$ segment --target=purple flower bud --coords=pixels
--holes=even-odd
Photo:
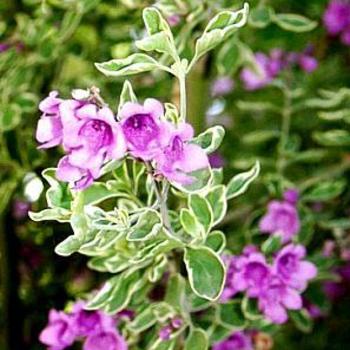
[[[66,314],[63,312],[59,312],[55,310],[51,310],[49,314],[49,321],[48,325],[44,328],[40,334],[39,338],[40,342],[50,347],[50,349],[62,350],[71,345],[72,345],[76,337],[73,325],[73,320],[71,316]]]
[[[212,350],[251,350],[255,349],[253,347],[252,340],[250,335],[240,331],[237,331],[233,333],[226,339],[213,345]]]
[[[178,318],[174,318],[171,320],[171,324],[174,329],[176,329],[180,328],[183,324],[183,320],[181,318],[177,317]]]
[[[294,205],[298,202],[299,197],[299,193],[298,190],[294,189],[289,189],[283,193],[283,199],[288,202]]]
[[[172,332],[172,327],[170,326],[166,326],[162,328],[161,328],[159,332],[159,338],[164,341],[169,340],[170,338],[170,336]]]
[[[302,70],[306,72],[307,73],[311,73],[317,69],[318,67],[318,62],[316,58],[310,55],[308,55],[304,54],[300,56],[298,62]]]
[[[213,168],[222,168],[224,166],[225,162],[224,158],[217,152],[213,152],[215,153],[210,154],[208,158],[209,160],[210,166]]]
[[[296,207],[292,204],[286,201],[280,201],[272,200],[268,205],[268,210],[264,217],[263,216],[259,224],[260,231],[264,233],[270,233],[281,237],[283,243],[289,242],[300,230],[300,222],[298,213]]]
[[[234,86],[234,82],[231,77],[225,76],[223,76],[218,78],[212,83],[211,90],[211,96],[214,97],[223,96],[228,94],[233,90]]]
[[[181,17],[179,15],[175,14],[172,15],[167,18],[167,20],[168,22],[171,27],[175,27],[176,26],[180,23],[181,19]]]

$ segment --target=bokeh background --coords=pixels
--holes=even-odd
[[[227,132],[221,151],[211,160],[217,165],[224,166],[224,173],[230,175],[247,168],[258,157],[262,164],[262,176],[247,194],[232,205],[223,226],[232,250],[238,253],[256,227],[256,218],[261,215],[268,200],[281,192],[277,184],[275,166],[279,156],[278,147],[281,125],[280,110],[284,108],[285,98],[277,83],[252,91],[246,89],[240,78],[242,67],[254,65],[253,53],[260,51],[269,54],[274,48],[290,53],[308,53],[318,61],[317,68],[310,70],[296,66],[281,73],[280,78],[293,92],[293,106],[285,180],[297,185],[305,198],[305,209],[302,214],[305,242],[317,258],[328,240],[336,243],[328,259],[318,260],[329,271],[310,291],[308,296],[317,310],[311,323],[299,325],[292,322],[273,333],[274,349],[347,349],[350,341],[349,323],[350,319],[350,267],[348,271],[350,220],[349,173],[350,163],[350,89],[350,49],[336,37],[328,35],[322,19],[329,0],[277,0],[251,1],[251,7],[270,6],[278,13],[298,13],[318,22],[317,28],[309,32],[295,33],[272,23],[263,26],[252,22],[239,32],[242,47],[238,49],[229,41],[226,46],[220,47],[203,60],[189,78],[189,118],[198,132],[213,124],[225,125]],[[27,211],[45,209],[44,183],[40,171],[57,163],[60,150],[39,151],[35,139],[35,129],[39,117],[38,102],[53,90],[59,90],[62,96],[68,97],[72,89],[97,86],[110,106],[115,109],[123,80],[106,78],[95,69],[93,63],[126,56],[136,50],[132,41],[143,36],[142,9],[155,2],[142,0],[0,0],[0,284],[1,290],[0,313],[0,350],[43,349],[38,340],[38,334],[47,322],[48,310],[53,307],[63,309],[67,302],[83,296],[102,281],[105,276],[87,269],[85,257],[75,255],[65,259],[54,254],[54,247],[68,235],[70,228],[64,224],[31,222]],[[204,0],[180,1],[163,0],[157,3],[171,22],[173,31],[180,37],[186,55],[191,36],[200,30],[217,9],[232,6],[239,8],[243,1]],[[163,101],[178,101],[177,85],[169,76],[157,73],[130,78],[139,97],[153,96]],[[234,85],[223,91],[213,91],[213,84],[222,76],[231,79]]]

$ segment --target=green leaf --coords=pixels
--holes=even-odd
[[[279,131],[275,130],[260,130],[256,131],[250,132],[244,135],[242,139],[243,143],[250,145],[256,145],[267,142],[273,139],[277,139],[279,137],[280,133]]]
[[[331,130],[323,132],[314,132],[312,135],[314,140],[318,143],[325,146],[350,146],[350,134],[348,131],[339,129],[340,130]]]
[[[312,331],[313,326],[313,322],[307,310],[303,309],[301,310],[290,310],[288,314],[293,321],[296,327],[303,332],[308,333]]]
[[[209,165],[208,167],[201,169],[188,173],[185,174],[190,177],[191,177],[192,182],[190,184],[182,185],[178,183],[172,181],[172,185],[181,191],[187,193],[195,193],[203,190],[211,183],[213,171]]]
[[[57,170],[53,168],[49,168],[42,171],[42,175],[49,184],[50,186],[46,193],[46,197],[47,203],[50,208],[60,207],[61,208],[70,209],[72,200],[72,195],[69,188],[67,183],[61,182],[58,181],[55,176]]]
[[[158,256],[155,260],[155,262],[148,272],[148,278],[150,282],[154,283],[161,279],[165,272],[168,266],[168,261],[167,256],[163,254]]]
[[[205,244],[207,246],[218,254],[219,254],[225,249],[226,243],[226,238],[223,232],[217,230],[210,233],[207,238]]]
[[[350,218],[339,218],[335,219],[326,221],[322,221],[318,224],[323,228],[330,229],[341,229],[346,230],[350,229]]]
[[[78,251],[82,243],[75,235],[71,235],[55,247],[55,253],[62,256],[68,256]]]
[[[162,227],[161,219],[158,212],[152,209],[145,209],[141,214],[138,219],[137,223],[133,226],[127,236],[127,241],[144,241],[149,239],[157,235],[160,231]]]
[[[262,244],[261,248],[262,252],[266,255],[269,255],[275,252],[280,249],[282,244],[281,239],[281,237],[276,235],[272,235]]]
[[[136,333],[140,333],[148,329],[154,325],[157,321],[154,315],[154,313],[151,305],[147,307],[142,311],[136,314],[136,316],[131,322],[127,324],[127,327],[131,332]]]
[[[311,31],[317,27],[317,22],[309,19],[303,16],[296,14],[275,14],[272,18],[274,23],[275,23],[280,27],[285,30],[294,32],[298,32],[298,33]]]
[[[241,307],[244,315],[246,319],[253,321],[254,321],[262,319],[262,316],[258,308],[258,303],[256,299],[248,298],[250,297],[245,296],[242,301]]]
[[[7,105],[3,106],[2,105],[2,110],[0,112],[0,132],[5,132],[13,129],[17,127],[19,124],[21,120],[21,110],[19,106],[14,104]]]
[[[70,218],[71,212],[66,209],[57,207],[58,208],[46,209],[45,209],[39,212],[29,212],[29,217],[34,221],[39,221],[54,220],[60,222],[69,222]]]
[[[218,185],[213,187],[207,192],[206,198],[210,205],[211,209],[213,213],[213,221],[212,226],[214,226],[220,222],[221,222],[225,215],[227,210],[226,189],[227,188],[223,185]]]
[[[231,199],[236,197],[244,193],[248,188],[248,187],[253,180],[256,179],[260,172],[260,163],[257,161],[255,164],[249,171],[241,173],[233,177],[230,181],[227,186],[227,191],[226,193],[227,199]]]
[[[194,64],[200,58],[206,53],[214,48],[225,40],[237,30],[246,24],[248,16],[249,6],[246,2],[244,8],[238,11],[223,11],[217,14],[214,18],[210,20],[203,33],[196,42],[195,49],[195,53],[189,68],[190,69]]]
[[[218,317],[222,325],[233,330],[242,329],[246,326],[247,322],[246,321],[243,313],[241,309],[241,302],[238,300],[234,300],[236,301],[231,301],[227,303],[218,305]]]
[[[184,261],[187,269],[190,284],[193,291],[199,296],[206,299],[214,301],[220,296],[225,282],[225,266],[219,257],[210,249],[206,247],[195,248],[185,247]]]
[[[189,197],[188,204],[190,209],[197,219],[203,226],[206,232],[209,230],[212,224],[213,217],[213,213],[211,208],[210,205],[206,199],[198,194],[191,194]]]
[[[240,47],[237,43],[236,38],[232,38],[232,39],[223,44],[219,52],[218,53],[216,63],[219,75],[223,76],[227,75],[229,76],[233,76],[241,66],[243,62],[241,55]]]
[[[143,19],[149,36],[136,42],[136,46],[140,49],[146,51],[155,51],[161,53],[165,53],[169,54],[176,60],[178,57],[175,45],[173,36],[170,28],[168,24],[161,14],[159,10],[154,7],[149,7],[143,10]]]
[[[85,308],[85,309],[90,310],[94,310],[101,309],[105,304],[111,296],[112,291],[116,288],[118,287],[120,280],[121,275],[119,275],[109,279],[100,290],[88,303]]]
[[[185,292],[186,282],[184,278],[179,274],[178,274],[171,276],[168,283],[164,300],[169,304],[179,311],[184,310],[186,302],[186,296]]]
[[[224,137],[225,133],[225,129],[221,126],[215,126],[208,129],[193,139],[192,142],[198,145],[208,154],[213,153],[220,145]]]
[[[260,6],[256,8],[255,8],[250,11],[249,19],[248,21],[249,25],[255,28],[261,28],[259,29],[265,28],[272,22],[272,18],[274,13],[274,10],[270,7]]]
[[[318,113],[318,117],[321,119],[328,121],[334,121],[343,120],[348,120],[350,117],[350,110],[347,108],[343,109],[334,111],[322,111]]]
[[[94,205],[99,203],[110,198],[116,197],[117,196],[121,194],[119,193],[113,192],[108,189],[105,183],[98,182],[94,182],[93,184],[83,191],[84,193],[84,205]]]
[[[204,229],[197,218],[193,212],[186,208],[182,208],[180,212],[180,220],[181,224],[185,231],[187,233],[194,238],[202,238],[204,234]]]
[[[318,202],[319,201],[326,201],[331,200],[339,196],[344,190],[346,186],[346,181],[344,180],[337,180],[335,181],[328,181],[322,182],[318,184],[311,188],[311,190],[306,193],[303,197],[303,200],[308,201]]]
[[[209,346],[209,340],[206,332],[203,330],[199,328],[192,328],[188,336],[185,341],[185,343],[184,350],[207,350]]]
[[[120,96],[118,110],[118,114],[119,114],[121,109],[126,102],[137,102],[137,98],[133,90],[131,83],[127,80],[124,81],[124,82]]]
[[[121,77],[120,76],[136,74],[149,71],[160,68],[160,66],[155,59],[145,54],[139,53],[135,53],[126,58],[122,59],[113,59],[109,61],[102,63],[95,63],[96,68],[101,72],[107,76]]]
[[[104,311],[110,314],[114,314],[126,307],[129,302],[131,298],[133,293],[140,287],[140,283],[143,282],[140,275],[138,271],[129,272],[131,271],[127,271],[122,276],[119,281],[117,288],[113,289],[107,302],[103,307]]]

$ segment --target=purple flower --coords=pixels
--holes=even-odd
[[[88,336],[83,346],[83,350],[127,350],[128,348],[127,344],[122,336],[114,329],[107,330],[103,330],[100,332],[95,333]]]
[[[215,97],[227,95],[228,94],[233,90],[234,86],[234,82],[231,77],[225,76],[223,76],[218,78],[212,83],[211,88],[211,96]]]
[[[168,16],[167,19],[167,20],[170,26],[173,27],[177,26],[181,21],[181,17],[179,15],[175,14]]]
[[[101,168],[104,163],[113,159],[118,159],[124,156],[126,149],[125,139],[120,126],[116,121],[112,112],[109,108],[105,107],[100,109],[94,104],[73,100],[66,100],[61,103],[59,107],[62,124],[63,146],[68,154],[62,158],[58,165],[57,174],[58,179],[74,183],[76,189],[83,189],[89,186],[93,180],[99,177]]]
[[[256,63],[260,70],[260,74],[255,73],[255,72],[248,68],[244,68],[241,73],[241,79],[243,83],[246,90],[256,90],[266,86],[277,76],[284,67],[284,63],[281,50],[273,50],[270,57],[260,52],[255,54]]]
[[[293,236],[299,232],[300,228],[300,222],[298,212],[294,204],[286,201],[280,201],[272,200],[268,205],[268,211],[265,215],[261,220],[259,224],[260,231],[264,233],[269,233],[273,234],[278,235],[282,238],[282,242],[285,243],[291,240]]]
[[[126,138],[128,149],[133,156],[148,161],[154,158],[160,151],[160,149],[167,145],[170,137],[171,127],[170,123],[163,121],[160,119],[164,114],[163,105],[158,101],[154,99],[146,99],[143,106],[137,103],[128,102],[124,104],[120,112],[121,125]]]
[[[59,92],[53,90],[45,99],[40,102],[39,107],[40,111],[44,112],[38,122],[36,133],[36,139],[42,145],[38,148],[48,148],[53,147],[59,145],[62,141],[62,125],[59,108],[63,100],[57,97]]]
[[[6,43],[0,43],[0,53],[7,51],[10,47],[10,45]]]
[[[260,253],[251,253],[247,255],[239,257],[236,261],[235,265],[237,272],[233,274],[232,283],[235,287],[237,291],[246,291],[248,296],[253,297],[259,297],[261,290],[265,288],[269,282],[270,276],[270,268],[267,263],[265,257]]]
[[[270,321],[277,324],[281,324],[287,321],[288,317],[286,309],[297,310],[302,308],[302,299],[300,295],[297,290],[291,288],[285,284],[277,277],[270,278],[269,284],[266,288],[262,289],[259,295],[258,304],[259,308]]]
[[[17,220],[22,220],[28,217],[28,213],[31,208],[31,204],[29,202],[22,200],[16,199],[13,204],[12,211],[13,217]]]
[[[233,297],[233,296],[239,292],[239,291],[236,287],[234,281],[234,277],[238,270],[236,263],[239,258],[234,256],[224,255],[222,258],[227,268],[226,279],[225,285],[222,293],[219,299],[223,302],[227,301]]]
[[[297,245],[289,244],[279,251],[274,260],[273,268],[273,272],[287,285],[299,291],[304,291],[306,287],[309,280],[314,278],[317,274],[317,268],[313,263],[303,260],[306,254],[305,247],[301,245]]]
[[[48,325],[44,328],[40,334],[39,339],[42,343],[48,346],[52,350],[61,350],[73,344],[76,337],[76,334],[74,330],[72,316],[68,315],[61,311],[51,310],[49,314],[49,321]]]
[[[231,334],[230,337],[220,342],[213,345],[212,350],[253,350],[253,346],[251,336],[246,334],[246,333],[239,331],[238,331]]]
[[[193,137],[193,129],[190,124],[183,123],[178,126],[177,130],[173,130],[168,146],[160,153],[156,156],[156,169],[157,173],[162,175],[170,181],[185,185],[192,183],[194,179],[189,173],[208,167],[209,163],[206,153],[197,145],[188,143]]]
[[[332,0],[329,4],[324,14],[323,20],[326,28],[329,34],[333,35],[337,35],[341,33],[350,23],[350,5],[347,1],[339,0]]]
[[[303,54],[299,56],[298,62],[301,69],[307,73],[311,73],[316,70],[318,66],[318,62],[316,58],[310,55]]]
[[[345,29],[341,35],[341,41],[344,45],[349,46],[350,46],[350,23],[347,28]],[[350,9],[350,4],[349,7]],[[350,22],[350,20],[348,21]]]
[[[116,323],[113,318],[100,311],[88,311],[83,309],[85,302],[79,301],[74,305],[72,315],[75,330],[78,336],[85,337],[97,333],[101,332],[105,329],[111,329],[115,328]]]

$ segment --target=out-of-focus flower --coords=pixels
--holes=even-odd
[[[222,257],[227,269],[225,286],[224,287],[223,291],[220,297],[220,300],[224,302],[227,301],[231,298],[237,293],[239,292],[235,285],[234,280],[234,276],[238,271],[236,264],[238,257],[226,255]]]
[[[262,332],[258,332],[255,334],[253,334],[254,349],[257,350],[271,350],[273,347],[273,338],[269,334]]]
[[[234,88],[234,83],[233,79],[227,76],[223,76],[216,79],[215,79],[211,86],[211,96],[213,97],[217,97],[226,95],[230,93]]]
[[[312,73],[314,71],[318,68],[318,62],[316,58],[310,55],[303,54],[299,56],[298,62],[301,69],[308,73]]]
[[[239,331],[232,333],[229,338],[226,339],[213,345],[212,350],[253,350],[253,346],[251,337],[249,334]]]
[[[322,251],[322,255],[326,257],[331,257],[334,253],[334,252],[336,245],[335,241],[331,240],[327,240],[325,241],[324,242]]]
[[[167,20],[170,26],[173,27],[177,26],[181,21],[181,16],[176,14],[174,14],[167,17]]]
[[[17,220],[22,220],[28,217],[28,213],[31,208],[31,203],[28,202],[24,200],[16,199],[15,199],[13,203],[12,209],[12,213],[13,217]]]
[[[344,45],[349,46],[350,46],[350,23],[346,30],[342,33],[341,37],[341,41]],[[349,6],[350,8],[350,5]]]
[[[37,141],[41,144],[39,148],[48,148],[53,147],[59,145],[62,141],[63,134],[62,133],[62,123],[59,108],[60,104],[64,101],[58,97],[58,91],[52,91],[45,99],[40,102],[39,107],[40,111],[43,113],[40,119],[39,119],[36,131],[36,137]]]
[[[146,99],[143,105],[136,103],[128,102],[123,105],[119,115],[123,131],[125,135],[128,149],[133,156],[148,161],[154,158],[168,143],[170,138],[171,128],[171,124],[160,119],[164,113],[163,105],[158,101],[154,99]]]
[[[347,28],[350,24],[350,5],[347,1],[341,0],[331,0],[324,14],[323,19],[326,28],[329,34],[334,35],[338,35]]]
[[[287,200],[281,201],[272,200],[268,205],[268,210],[266,214],[262,218],[259,224],[260,231],[264,233],[269,233],[280,236],[283,243],[289,242],[300,230],[300,222],[298,212],[296,207],[296,203],[291,203],[296,199],[292,199],[292,193],[286,198],[291,197]]]
[[[48,346],[53,350],[62,350],[71,345],[72,345],[76,337],[72,315],[68,315],[61,311],[51,310],[49,314],[49,321],[48,325],[44,328],[40,334],[39,339],[42,343]]]
[[[304,260],[306,255],[306,251],[305,247],[301,245],[297,245],[289,244],[280,250],[276,256],[274,260],[273,268],[273,272],[287,285],[297,290],[301,291],[305,290],[308,281],[314,278],[317,274],[317,270],[316,266],[312,263]]]
[[[193,138],[193,129],[190,124],[184,123],[179,125],[177,129],[172,132],[172,135],[168,146],[164,149],[156,157],[156,173],[161,174],[169,180],[184,185],[191,184],[194,180],[190,173],[208,167],[209,163],[208,157],[201,147],[187,142]]]
[[[7,51],[10,47],[10,45],[6,43],[0,43],[0,53]]]
[[[256,90],[266,86],[273,80],[276,74],[277,69],[274,63],[273,73],[269,70],[270,58],[264,54],[259,52],[255,54],[256,63],[261,73],[259,74],[248,68],[243,69],[240,76],[246,90]]]

